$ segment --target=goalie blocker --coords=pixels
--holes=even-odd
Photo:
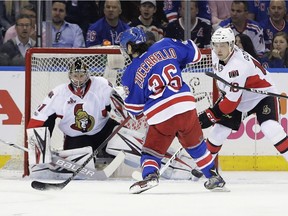
[[[89,145],[88,147],[66,150],[51,151],[51,147],[49,131],[46,127],[36,128],[27,129],[29,154],[29,169],[31,178],[44,179],[54,179],[58,180],[67,179],[92,153],[92,149]],[[140,168],[140,158],[144,135],[140,133],[127,128],[123,128],[107,143],[106,152],[114,157],[123,152],[125,153],[125,164],[134,168]],[[162,175],[162,177],[169,179],[192,179],[191,170],[196,167],[196,166],[192,158],[184,151],[182,152]],[[95,167],[95,161],[91,160],[81,172],[77,175],[76,179],[85,180],[85,179],[96,180],[104,180],[103,175],[99,176]],[[170,147],[162,162],[164,165],[174,153],[175,149]],[[108,175],[110,175],[120,166],[122,161],[113,166],[113,171]],[[96,162],[99,160],[96,157]]]

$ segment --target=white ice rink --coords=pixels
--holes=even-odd
[[[128,193],[128,188],[134,181],[130,179],[111,179],[107,181],[71,181],[62,191],[37,191],[30,187],[31,180],[27,179],[15,180],[0,178],[0,216],[99,216],[182,216],[288,216],[288,172],[222,172],[222,176],[224,177],[231,192],[211,192],[206,190],[203,186],[203,181],[194,182],[190,181],[183,181],[161,180],[159,186],[141,194],[135,195]]]

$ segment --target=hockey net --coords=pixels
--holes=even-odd
[[[80,59],[86,63],[90,71],[91,76],[103,76],[113,83],[115,87],[121,89],[121,77],[125,69],[131,62],[129,57],[121,52],[120,48],[113,46],[109,47],[78,48],[80,49],[71,48],[35,48],[29,49],[26,55],[25,93],[25,113],[23,137],[24,146],[27,147],[26,138],[26,127],[32,114],[37,107],[43,100],[46,95],[55,87],[60,84],[69,82],[68,75],[69,68],[72,62],[76,59]],[[197,113],[202,112],[213,104],[213,90],[213,80],[207,76],[202,72],[211,71],[212,65],[210,51],[209,49],[201,50],[203,57],[200,63],[189,65],[183,70],[183,79],[190,87],[196,99]],[[62,149],[63,143],[63,135],[56,125],[51,139],[52,149]],[[131,120],[126,126],[134,130],[143,131],[147,128],[145,118],[141,118],[136,122]],[[28,162],[28,154],[24,152],[24,175],[29,175]],[[112,114],[111,117],[117,119],[117,115]]]

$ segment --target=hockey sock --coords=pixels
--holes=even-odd
[[[206,178],[210,178],[212,175],[210,171],[215,165],[213,158],[210,152],[210,151],[207,150],[207,146],[205,141],[203,140],[199,145],[193,148],[187,149],[186,150],[195,161],[200,170],[202,171]]]
[[[211,142],[208,138],[206,141],[207,145],[207,149],[210,151],[214,158],[215,158],[218,153],[220,150],[222,146],[223,145],[216,146],[218,145],[215,145],[212,143]]]
[[[285,137],[285,138],[276,144],[274,145],[277,150],[281,153],[284,158],[288,161],[288,137]]]
[[[145,177],[152,173],[159,171],[161,164],[161,159],[156,157],[149,154],[143,153],[140,160],[142,168],[142,178],[145,179]]]

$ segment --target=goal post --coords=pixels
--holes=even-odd
[[[105,46],[103,47],[81,48],[32,48],[27,51],[26,56],[25,79],[25,87],[24,142],[24,146],[27,147],[26,139],[27,141],[26,132],[27,126],[33,112],[53,88],[62,83],[69,82],[68,75],[69,68],[72,62],[76,59],[81,59],[87,64],[91,76],[102,76],[108,79],[115,86],[121,86],[121,78],[124,71],[131,61],[128,55],[121,53],[121,49],[117,46]],[[215,87],[211,78],[205,76],[204,72],[211,71],[212,69],[211,53],[210,49],[202,49],[203,59],[198,63],[189,65],[182,71],[184,81],[189,85],[196,99],[197,112],[202,112],[213,104],[213,99],[217,98],[217,91],[213,90]],[[63,142],[63,136],[56,124],[51,141],[53,149],[58,149],[62,148]],[[28,154],[24,153],[24,175],[29,175],[28,162]],[[130,128],[137,130],[141,127],[131,122]],[[143,118],[141,124],[146,123]]]

